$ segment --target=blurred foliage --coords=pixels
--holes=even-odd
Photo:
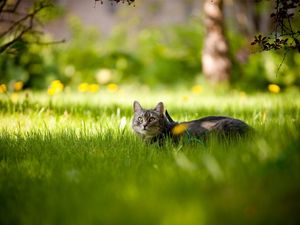
[[[40,28],[43,24],[50,21],[59,16],[63,15],[64,10],[60,6],[55,6],[51,0],[39,0],[31,1],[26,4],[22,5],[21,0],[9,1],[0,1],[0,53],[7,54],[18,54],[19,46],[24,44],[26,45],[40,42],[40,38],[43,33]],[[30,35],[30,41],[27,40]]]
[[[144,84],[152,87],[157,86],[186,86],[197,83],[205,84],[201,71],[201,53],[204,33],[199,19],[190,20],[187,24],[175,25],[157,28],[146,28],[133,34],[126,30],[126,26],[116,27],[109,37],[103,37],[94,27],[84,27],[79,19],[75,17],[70,17],[69,22],[72,33],[72,40],[66,44],[50,45],[27,45],[18,42],[19,55],[0,54],[0,83],[8,84],[20,80],[24,82],[24,88],[46,89],[53,80],[60,80],[66,86],[76,87],[83,82],[103,84],[111,83],[133,83]],[[300,54],[289,52],[282,63],[283,53],[277,52],[251,53],[250,42],[240,34],[234,33],[229,28],[227,32],[229,39],[233,64],[231,83],[233,87],[246,91],[257,90],[267,90],[268,84],[273,83],[280,85],[283,89],[300,85],[300,77],[298,71],[300,71]],[[50,40],[48,36],[44,36],[45,41]],[[281,68],[277,69],[282,62]]]
[[[272,18],[274,26],[274,30],[270,35],[264,36],[260,34],[255,36],[254,40],[250,45],[259,45],[263,51],[274,50],[282,49],[282,48],[291,50],[292,49],[297,49],[300,54],[300,42],[299,37],[300,31],[296,21],[299,20],[297,13],[294,12],[300,12],[300,0],[276,0],[276,3],[274,3],[274,10],[270,16]]]
[[[267,90],[266,87],[271,83],[276,83],[285,89],[287,88],[300,87],[300,75],[298,71],[300,71],[300,54],[295,51],[287,51],[284,49],[273,51],[263,52],[258,49],[251,46],[249,40],[238,33],[227,31],[230,44],[231,56],[233,63],[233,67],[231,81],[232,86],[242,90],[252,91],[263,90]]]

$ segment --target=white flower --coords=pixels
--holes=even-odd
[[[105,84],[111,81],[113,76],[113,72],[109,69],[103,69],[99,70],[96,74],[96,78],[98,82],[98,83],[103,84]]]
[[[121,130],[123,130],[125,128],[127,121],[125,116],[123,116],[120,121],[119,128]]]

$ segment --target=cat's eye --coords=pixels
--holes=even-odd
[[[138,121],[141,122],[143,121],[143,118],[142,117],[138,117]]]
[[[149,122],[152,122],[156,119],[154,117],[150,117],[149,120]]]

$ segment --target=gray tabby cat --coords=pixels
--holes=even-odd
[[[186,122],[175,122],[170,116],[166,110],[164,113],[164,105],[160,101],[154,109],[143,109],[139,102],[134,101],[133,107],[134,111],[134,117],[132,123],[132,127],[136,134],[146,141],[151,143],[158,142],[161,146],[165,139],[169,137],[176,142],[182,137],[185,136],[189,138],[194,138],[202,140],[205,140],[209,134],[215,134],[227,138],[245,136],[251,129],[246,123],[240,120],[223,116],[210,116],[199,119]]]

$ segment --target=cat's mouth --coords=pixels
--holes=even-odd
[[[143,133],[152,133],[151,130],[148,129],[148,128],[144,128],[140,130],[142,134]]]
[[[142,128],[140,131],[140,133],[145,134],[152,135],[156,135],[158,132],[158,130],[154,130],[146,127],[147,128]]]
[[[150,127],[146,126],[140,129],[143,131],[149,131],[147,132],[151,131],[154,131],[154,129]]]

